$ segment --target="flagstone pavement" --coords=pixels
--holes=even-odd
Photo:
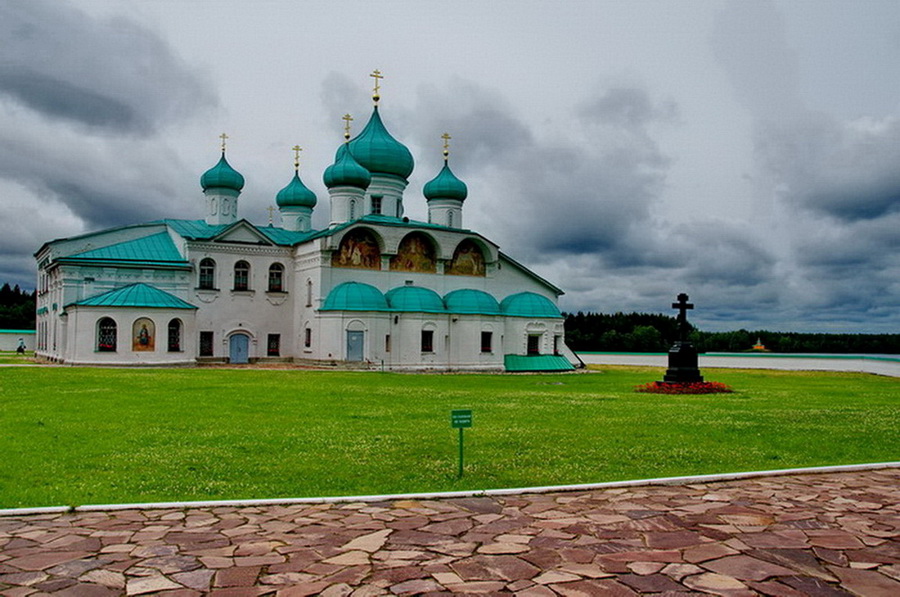
[[[899,596],[900,588],[900,468],[854,472],[786,475],[722,482],[486,497],[295,505],[103,511],[0,517],[0,596],[210,595],[345,596],[469,594],[513,594],[522,596],[643,595]]]

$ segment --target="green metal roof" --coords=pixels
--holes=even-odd
[[[152,308],[187,309],[198,309],[195,306],[171,294],[144,283],[137,283],[108,291],[72,304],[78,306],[129,307]]]
[[[185,262],[172,241],[168,233],[163,232],[138,239],[123,242],[69,256],[70,258],[115,260]]]
[[[276,196],[276,204],[280,207],[287,207],[292,206],[313,208],[317,203],[317,199],[315,193],[305,186],[300,179],[297,170],[289,184],[278,192]]]
[[[359,311],[390,311],[386,297],[375,287],[367,284],[351,281],[340,284],[331,290],[321,310],[327,311],[332,310]]]
[[[389,134],[382,121],[376,106],[370,119],[359,135],[349,142],[349,150],[358,163],[371,173],[381,173],[394,175],[406,179],[412,172],[414,168],[414,160],[409,150]]]
[[[445,295],[444,300],[447,310],[452,313],[463,314],[473,314],[496,315],[500,315],[500,306],[496,299],[486,292],[474,289],[457,289]]]
[[[435,178],[425,184],[423,188],[423,193],[427,200],[438,199],[449,199],[456,200],[461,202],[465,200],[468,192],[466,184],[456,177],[449,167],[446,160],[442,169]]]
[[[423,287],[411,286],[402,286],[390,290],[386,294],[386,298],[391,309],[396,311],[405,312],[447,313],[441,298],[435,291]]]
[[[515,355],[509,354],[504,356],[504,364],[506,371],[513,372],[538,372],[569,371],[574,370],[574,366],[565,357],[556,355]]]
[[[560,311],[547,297],[530,292],[521,292],[507,297],[502,301],[500,307],[502,314],[507,316],[528,317],[551,318],[562,318]]]
[[[161,221],[170,227],[181,236],[189,240],[206,240],[218,235],[228,227],[228,225],[208,225],[205,220],[186,220],[166,219]]]
[[[340,147],[336,153],[335,162],[324,171],[323,180],[328,189],[340,186],[350,186],[364,189],[368,188],[371,181],[371,173],[359,164],[350,152],[348,148],[348,144],[344,143]]]
[[[203,174],[200,179],[201,187],[205,190],[212,188],[227,188],[236,191],[240,191],[243,187],[245,182],[243,176],[229,165],[226,159],[224,149],[222,155],[218,163]]]

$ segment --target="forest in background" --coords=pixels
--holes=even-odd
[[[6,282],[0,289],[0,329],[35,330],[35,307],[36,292],[21,291],[17,284],[13,288]]]
[[[565,314],[566,343],[575,352],[666,352],[678,338],[678,325],[675,317],[658,314],[634,313],[620,313],[611,314],[578,312]],[[837,334],[782,332],[763,330],[750,331],[704,332],[691,325],[689,339],[700,352],[751,352],[758,341],[769,351],[783,353],[831,353],[900,354],[900,334]]]

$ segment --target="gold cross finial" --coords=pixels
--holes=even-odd
[[[226,140],[229,138],[227,134],[223,132],[219,137],[221,140],[221,148],[223,153],[225,152],[226,146]]]
[[[295,157],[294,166],[295,164],[295,171],[299,169],[299,163],[300,165],[299,159],[300,153],[302,149],[299,145],[295,145],[292,149],[294,151]]]
[[[352,116],[348,113],[341,118],[345,121],[344,134],[345,141],[349,141],[351,136],[350,131],[350,124],[353,120]]]
[[[275,209],[275,208],[271,205],[267,207],[267,209],[269,217],[269,226],[273,225],[273,216]]]
[[[380,98],[379,92],[380,88],[380,79],[384,78],[379,69],[375,69],[371,75],[375,80],[373,99],[376,105]]]
[[[449,158],[449,141],[452,137],[446,132],[440,137],[444,140],[443,147],[443,154],[445,161]]]

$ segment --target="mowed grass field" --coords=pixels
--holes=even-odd
[[[662,369],[605,366],[591,373],[547,375],[409,374],[257,369],[131,369],[5,367],[0,370],[0,508],[130,502],[353,495],[497,488],[583,483],[668,476],[900,460],[900,379],[861,374],[704,369],[706,379],[732,385],[735,394],[670,396],[634,393],[633,386],[661,378]],[[458,431],[450,428],[451,409],[472,408],[475,426],[465,431],[466,464],[464,477],[457,479]]]

